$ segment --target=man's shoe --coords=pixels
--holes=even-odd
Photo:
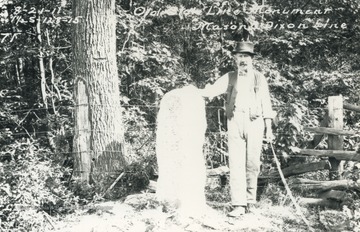
[[[236,206],[232,211],[228,213],[228,216],[233,217],[239,217],[245,214],[245,207],[243,206]]]
[[[256,205],[252,203],[248,203],[245,211],[247,213],[254,213],[255,206]]]

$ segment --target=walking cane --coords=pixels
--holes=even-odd
[[[300,215],[302,219],[308,227],[310,231],[314,231],[313,230],[310,225],[310,224],[303,214],[299,205],[296,201],[292,194],[290,189],[288,185],[281,169],[281,165],[276,155],[272,142],[268,140],[265,141],[268,143],[269,143],[275,160],[276,165],[282,181],[289,196],[296,209],[297,213]]]

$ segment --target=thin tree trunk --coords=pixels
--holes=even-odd
[[[118,175],[126,163],[126,157],[124,151],[122,116],[122,110],[120,104],[118,71],[116,61],[116,35],[115,0],[74,0],[74,13],[73,17],[78,17],[80,23],[74,24],[74,30],[73,38],[75,89],[74,91],[75,109],[75,131],[74,146],[75,158],[74,175],[87,183],[93,182],[102,189],[106,188],[106,177],[113,174]]]
[[[39,14],[37,21],[36,29],[37,33],[37,37],[39,42],[39,65],[41,81],[41,88],[42,98],[44,105],[47,110],[48,107],[47,102],[46,83],[46,79],[44,63],[44,55],[42,49],[42,45],[41,26],[41,19]]]
[[[54,94],[54,88],[56,91],[56,93],[59,100],[61,101],[62,99],[60,91],[55,82],[55,75],[53,67],[53,54],[51,54],[49,58],[49,68],[51,79],[51,89]],[[46,34],[48,46],[51,46],[49,31],[47,30],[46,29]]]

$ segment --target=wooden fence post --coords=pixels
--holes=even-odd
[[[328,99],[328,107],[329,123],[328,127],[338,129],[343,129],[343,97],[341,96],[330,96]],[[340,175],[342,170],[340,163],[341,161],[333,157],[329,157],[329,160],[331,165],[330,176],[329,174],[330,180],[333,180],[340,179]],[[343,150],[343,136],[339,135],[330,135],[329,133],[328,138],[328,149],[331,150]]]

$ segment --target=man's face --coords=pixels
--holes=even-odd
[[[234,56],[235,62],[238,68],[239,74],[241,75],[245,75],[252,66],[252,56],[250,54],[244,53],[236,53]]]

